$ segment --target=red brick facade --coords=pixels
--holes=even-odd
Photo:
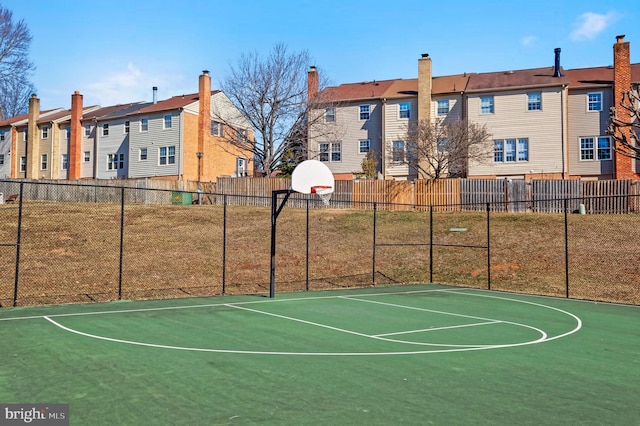
[[[629,112],[621,106],[624,94],[630,91],[631,87],[630,42],[624,42],[624,36],[617,36],[617,42],[613,45],[614,55],[614,104],[617,116],[620,120],[629,121],[631,117]],[[615,179],[640,179],[640,175],[633,171],[633,162],[632,158],[615,152]],[[617,149],[625,149],[618,145]],[[621,130],[628,132],[629,128]]]
[[[83,96],[76,90],[72,96],[71,104],[70,135],[68,157],[68,179],[81,179],[81,174],[82,130],[81,122],[83,107]]]

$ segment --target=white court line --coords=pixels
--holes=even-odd
[[[424,329],[404,331],[398,332],[387,333],[374,335],[371,337],[382,337],[398,335],[407,334],[419,333],[426,332],[451,329],[471,327],[478,326],[502,323],[502,321],[494,321],[490,322],[486,322],[470,324],[466,324],[453,326],[437,327]]]
[[[84,312],[80,312],[63,314],[38,315],[21,317],[0,318],[0,321],[6,321],[32,319],[42,319],[46,316],[50,318],[80,316],[126,313],[136,313],[157,311],[215,307],[220,307],[230,305],[243,305],[269,303],[294,302],[295,301],[316,300],[340,298],[345,297],[338,295],[331,295],[329,296],[314,296],[297,298],[281,299],[268,299],[229,303],[217,303],[193,305],[172,306],[152,308],[126,309],[122,310]],[[383,292],[367,294],[365,296],[377,296],[424,293],[435,292],[454,292],[459,289],[430,289],[428,290],[415,290],[403,292]],[[461,288],[460,291],[468,289]],[[230,296],[220,296],[224,298]]]
[[[66,327],[51,319],[53,315],[47,316],[36,316],[32,318],[43,318],[65,331],[87,337],[108,341],[148,347],[189,351],[221,353],[267,355],[327,356],[369,356],[392,355],[406,355],[457,352],[490,349],[516,347],[536,344],[570,335],[578,331],[583,324],[578,317],[560,309],[540,304],[513,299],[486,295],[479,296],[484,297],[502,299],[518,303],[525,303],[557,311],[570,316],[578,321],[578,326],[569,332],[550,338],[541,330],[524,324],[495,320],[490,320],[529,328],[537,331],[544,335],[541,339],[517,343],[488,345],[444,345],[424,344],[431,346],[446,346],[446,349],[434,349],[414,351],[380,352],[288,352],[218,349],[183,347],[131,341],[94,335]],[[240,304],[261,303],[279,301],[290,301],[337,298],[350,299],[363,302],[380,303],[393,306],[393,304],[341,296],[322,296],[316,297],[258,301],[221,304],[198,305],[163,308],[154,308],[120,311],[108,311],[103,313],[134,312],[141,312],[151,310],[176,309],[195,307],[213,307],[224,306],[252,311],[260,314],[278,316],[284,319],[289,319],[364,337],[396,343],[404,343],[412,345],[422,345],[416,342],[388,339],[365,334],[299,319],[236,306]],[[465,289],[440,289],[436,290],[425,290],[405,292],[397,292],[370,294],[361,296],[420,293],[439,291],[456,293]],[[413,307],[401,305],[394,306],[407,309],[417,309]],[[474,296],[480,295],[462,292],[463,295]],[[458,314],[447,313],[438,311],[443,314],[463,316]],[[73,314],[61,314],[60,316],[70,316]],[[472,319],[481,317],[465,316]],[[76,315],[83,315],[81,312]]]

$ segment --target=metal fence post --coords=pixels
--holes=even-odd
[[[569,259],[568,236],[568,200],[566,197],[564,200],[564,220],[565,242],[565,292],[566,298],[569,298]]]
[[[14,281],[14,288],[13,307],[17,307],[19,276],[20,256],[21,234],[22,217],[23,205],[24,182],[20,182],[19,199],[18,227],[17,231],[16,244],[16,259]]]
[[[226,260],[227,238],[227,194],[223,194],[223,236],[222,259],[222,295],[225,295],[226,291]]]
[[[121,187],[121,207],[120,230],[120,238],[119,269],[118,292],[118,300],[122,300],[122,295],[123,261],[123,254],[124,232],[124,228],[125,198],[125,187]]]
[[[373,202],[373,235],[372,258],[372,285],[376,286],[376,247],[377,241],[376,237],[377,231],[377,203]]]
[[[429,230],[429,277],[430,275],[429,282],[433,284],[433,206],[432,203],[429,207],[429,223],[430,221]]]
[[[309,200],[307,197],[306,202],[306,244],[305,242],[306,248],[305,273],[305,290],[309,292],[309,239],[310,235],[309,228],[309,213],[310,208],[309,204]]]
[[[487,276],[488,290],[492,289],[491,288],[491,258],[490,253],[491,255],[490,246],[490,203],[488,202],[486,203],[487,221]]]

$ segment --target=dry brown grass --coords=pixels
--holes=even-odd
[[[24,203],[20,253],[19,304],[117,300],[120,277],[120,204]],[[158,206],[128,205],[125,209],[122,266],[122,297],[126,299],[194,296],[221,294],[223,277],[223,208],[219,206]],[[429,214],[424,212],[377,212],[377,243],[375,274],[373,270],[373,212],[352,210],[311,210],[309,220],[309,289],[361,286],[378,285],[429,282]],[[635,215],[589,216],[571,215],[569,219],[570,297],[640,304],[640,256],[635,244],[640,238],[639,216]],[[565,268],[564,215],[551,214],[521,214],[491,213],[491,289],[562,296],[566,293]],[[487,288],[487,219],[485,213],[433,213],[433,282]],[[270,264],[270,208],[227,206],[226,262],[224,273],[226,293],[264,293],[268,291]],[[285,208],[278,219],[277,274],[277,291],[300,291],[306,289],[306,211]],[[0,246],[0,303],[6,307],[13,302],[15,246]],[[1,205],[0,210],[0,244],[11,244],[16,242],[18,205]],[[450,228],[466,228],[466,232],[452,232]]]

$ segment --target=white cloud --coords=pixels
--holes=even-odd
[[[521,45],[524,47],[529,47],[534,46],[537,40],[537,37],[533,36],[526,36],[521,39]]]
[[[158,100],[166,99],[180,94],[197,92],[197,80],[194,79],[193,84],[186,84],[183,76],[164,73],[146,72],[130,62],[124,70],[118,70],[107,73],[98,81],[91,82],[85,85],[85,104],[97,104],[103,106],[107,106],[140,101],[152,101],[152,87],[158,87]]]
[[[619,15],[614,12],[609,12],[605,14],[600,14],[592,12],[586,12],[579,16],[573,27],[574,28],[569,37],[574,41],[592,40],[593,39],[618,19]]]

